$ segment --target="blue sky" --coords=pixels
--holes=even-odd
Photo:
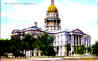
[[[32,26],[33,26],[35,21],[38,22],[38,26],[42,28],[44,28],[44,19],[46,16],[47,10],[51,0],[1,0],[1,38],[10,38],[11,32],[14,29],[21,29],[26,28]],[[55,4],[58,9],[59,13],[59,17],[61,18],[61,22],[62,30],[74,28],[78,28],[82,30],[84,32],[90,35],[91,35],[92,39],[92,44],[96,41],[94,40],[98,40],[98,33],[97,29],[98,27],[97,23],[98,25],[97,19],[98,21],[97,16],[97,6],[98,0],[55,0]]]

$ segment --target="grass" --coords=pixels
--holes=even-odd
[[[67,59],[73,60],[71,59],[73,59],[86,60],[91,60],[98,59],[98,57],[96,56],[71,56],[70,57],[66,57],[62,58],[66,60]]]
[[[40,58],[61,58],[65,56],[33,56],[31,57]]]
[[[79,59],[84,60],[82,59],[87,60],[91,60],[98,59],[98,56],[33,56],[31,57],[15,57],[18,59],[19,59],[32,58],[62,58],[66,60],[67,59],[71,59],[69,60],[74,59]],[[0,57],[3,58],[8,58],[6,57]],[[11,58],[11,59],[15,59],[16,58]]]

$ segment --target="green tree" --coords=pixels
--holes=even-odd
[[[54,50],[53,43],[54,37],[51,35],[49,35],[47,33],[43,34],[40,38],[41,43],[40,46],[40,50],[42,50],[43,55],[50,56],[55,56],[55,54],[56,54]]]
[[[38,35],[36,39],[34,36],[27,34],[25,34],[21,40],[20,35],[12,35],[10,40],[0,40],[0,55],[2,55],[6,52],[9,53],[13,53],[15,56],[19,56],[20,55],[20,51],[27,50],[32,50],[36,48],[42,51],[42,54],[48,56],[55,56],[55,52],[52,43],[53,45],[53,40],[54,40],[53,36],[49,35],[46,33],[42,34],[44,35],[39,36]]]
[[[96,42],[92,47],[93,51],[92,54],[97,55],[98,57],[98,39]]]
[[[43,34],[39,36],[40,35],[32,35],[34,36],[27,34],[25,35],[23,39],[25,42],[25,44],[24,42],[25,49],[32,50],[36,48],[36,49],[41,50],[43,55],[52,56],[56,55],[55,54],[55,52],[53,46],[52,46],[54,38],[52,37],[54,36],[49,35],[46,33]],[[34,37],[37,36],[36,38]]]
[[[23,45],[24,43],[23,48],[26,50],[32,50],[36,47],[34,46],[32,46],[36,40],[33,36],[29,34],[25,34],[23,40],[24,41]]]
[[[5,55],[5,53],[14,53],[16,49],[16,48],[15,44],[13,40],[3,39],[5,40],[0,40],[0,55]]]
[[[87,49],[88,53],[92,53],[92,47],[88,47]]]
[[[65,46],[67,49],[67,56],[69,56],[69,52],[71,49],[71,45],[69,43]]]
[[[8,52],[8,48],[9,44],[8,45],[8,40],[0,39],[0,56],[4,55],[5,52]]]
[[[77,54],[84,54],[85,53],[85,49],[86,49],[84,45],[82,45],[78,47],[77,50]]]

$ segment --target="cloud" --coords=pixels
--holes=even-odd
[[[92,38],[92,42],[90,43],[94,44],[95,43],[95,39],[96,41],[98,36],[97,31],[98,26],[97,23],[97,6],[91,5],[82,5],[78,3],[72,3],[69,5],[63,6],[65,5],[61,6],[58,7],[60,16],[62,21],[62,28],[65,28],[63,29],[68,28],[78,28],[82,30],[84,32],[90,35],[91,35]],[[58,4],[61,5],[63,4]]]
[[[93,41],[97,40],[98,35],[97,34],[97,23],[96,25],[97,19],[97,7],[94,5],[83,5],[79,3],[77,3],[70,1],[66,1],[64,0],[64,3],[63,3],[56,1],[55,4],[58,9],[59,13],[59,16],[61,20],[61,25],[63,29],[78,28],[82,30],[84,30],[82,31],[90,35],[91,35],[92,39],[92,44],[94,43]],[[44,19],[46,16],[46,12],[47,14],[48,7],[50,4],[50,0],[46,0],[44,1],[39,4],[31,5],[11,5],[12,9],[11,9],[6,12],[2,12],[2,16],[6,16],[8,18],[7,20],[7,24],[5,25],[3,25],[2,30],[2,34],[0,35],[4,35],[1,37],[9,37],[9,34],[10,36],[12,30],[15,29],[21,29],[26,28],[32,26],[33,26],[35,21],[38,22],[38,26],[42,28],[44,28]],[[5,31],[6,30],[8,31]]]

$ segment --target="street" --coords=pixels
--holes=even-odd
[[[25,58],[27,59],[19,58],[12,58],[14,59],[8,58],[1,58],[0,61],[98,61],[98,59],[80,59],[82,60],[78,59],[69,59],[57,58]]]

